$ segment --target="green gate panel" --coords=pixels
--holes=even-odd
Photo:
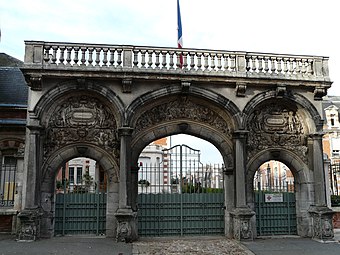
[[[72,193],[64,194],[60,193],[56,194],[55,215],[55,235],[80,234],[93,234],[100,235],[105,234],[106,226],[106,193]]]
[[[224,202],[224,193],[185,193],[183,194],[138,194],[138,201],[139,208],[138,213],[138,230],[140,236],[164,236],[183,235],[187,236],[198,235],[224,235],[224,212],[223,208]]]
[[[293,235],[297,234],[296,212],[295,199],[295,193],[285,192],[282,193],[283,197],[283,202],[265,202],[265,196],[269,192],[257,191],[255,193],[255,205],[256,219],[257,233],[259,236],[278,235]]]

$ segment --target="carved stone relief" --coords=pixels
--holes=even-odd
[[[250,132],[249,133],[247,145],[248,149],[248,159],[262,150],[270,148],[285,148],[296,153],[298,155],[305,161],[307,161],[307,137],[305,133],[305,129],[302,118],[298,115],[297,111],[285,106],[272,103],[273,104],[266,105],[254,111],[251,115],[247,124],[247,127]]]
[[[220,131],[228,136],[232,135],[231,134],[231,129],[226,120],[210,108],[202,105],[197,104],[189,99],[178,99],[158,105],[147,111],[142,114],[137,120],[134,132],[137,133],[147,128],[163,122],[168,121],[179,119],[186,119],[190,120],[195,121],[209,125]]]
[[[117,156],[119,145],[119,141],[117,137],[117,125],[114,116],[108,107],[104,105],[96,98],[85,95],[70,97],[62,102],[53,112],[47,124],[46,133],[46,137],[44,145],[44,155],[46,156],[63,146],[78,142],[86,142],[98,145],[110,153]]]

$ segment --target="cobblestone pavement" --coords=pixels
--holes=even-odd
[[[220,237],[197,237],[195,238],[172,238],[174,239],[164,238],[143,239],[133,244],[133,255],[229,255],[227,254],[236,255],[249,255],[254,254],[237,241],[224,238]]]

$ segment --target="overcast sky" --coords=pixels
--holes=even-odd
[[[328,94],[340,96],[340,41],[338,33],[340,22],[340,16],[337,0],[200,0],[180,0],[182,19],[184,48],[193,48],[273,53],[326,56],[330,57],[329,66],[331,79],[334,83]],[[1,35],[0,50],[23,61],[24,55],[24,40],[35,40],[65,42],[119,44],[151,46],[177,47],[177,27],[176,0],[24,0],[1,0],[0,11],[0,21]]]

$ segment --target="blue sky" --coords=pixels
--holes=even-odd
[[[340,42],[338,31],[340,20],[338,1],[334,0],[223,0],[180,0],[181,7],[184,48],[194,48],[273,53],[329,56],[330,77],[334,83],[328,94],[340,96]],[[176,0],[27,0],[2,0],[0,7],[0,23],[1,33],[0,52],[4,52],[19,59],[24,60],[24,40],[34,40],[64,42],[116,44],[177,47],[177,31]]]
[[[337,0],[228,0],[180,0],[182,19],[184,48],[213,49],[239,51],[330,56],[330,76],[334,83],[328,94],[340,96],[340,76],[340,41],[337,27],[340,23],[340,18]],[[4,52],[22,60],[24,56],[24,40],[36,40],[65,42],[119,44],[173,47],[177,47],[177,31],[176,0],[29,0],[2,0],[0,7],[0,25],[2,34],[0,45],[0,52]]]

